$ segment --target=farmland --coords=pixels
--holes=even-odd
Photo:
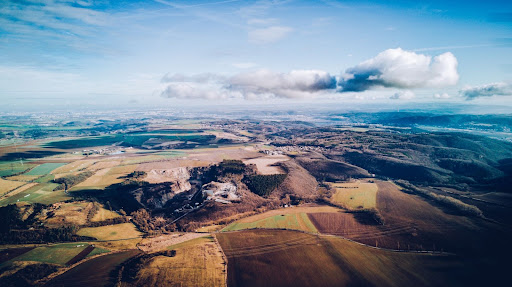
[[[36,165],[24,163],[19,161],[0,161],[0,177],[4,177],[23,172],[35,166]]]
[[[160,256],[155,257],[143,266],[137,273],[134,280],[124,280],[121,286],[220,286],[225,286],[224,263],[221,253],[211,237],[205,237],[194,239],[168,248],[176,250],[176,256],[172,257]]]
[[[100,207],[98,211],[96,213],[91,220],[93,222],[102,221],[119,217],[119,214],[110,210],[103,208],[105,207]]]
[[[442,283],[455,282],[452,272],[461,266],[452,258],[440,255],[412,254],[396,253],[373,249],[333,237],[322,237],[291,231],[250,230],[238,232],[221,233],[217,235],[219,241],[228,259],[228,286],[345,286],[349,285],[358,286],[376,285],[381,286],[410,286],[415,283],[424,286],[437,286]],[[407,270],[407,276],[403,276],[405,270]]]
[[[295,214],[287,214],[277,215],[263,219],[252,222],[246,222],[234,223],[223,229],[223,231],[233,231],[245,229],[263,228],[267,228],[301,230],[311,232],[318,232],[314,226],[310,221],[305,213],[297,213]]]
[[[55,169],[60,167],[66,165],[66,163],[45,163],[35,167],[29,171],[23,174],[26,175],[31,175],[40,176],[45,175],[50,173]]]
[[[62,286],[111,286],[113,283],[113,279],[111,276],[111,272],[120,264],[130,258],[138,254],[139,250],[130,250],[127,251],[111,254],[92,259],[81,264],[54,278],[45,285],[48,286],[53,286],[57,287]]]
[[[58,264],[63,266],[72,259],[89,246],[89,244],[83,243],[68,243],[64,244],[60,244],[46,247],[38,247],[27,252],[11,260],[14,261],[33,261]]]
[[[87,223],[87,218],[89,213],[93,206],[93,202],[73,202],[67,203],[58,204],[56,208],[53,211],[53,216],[52,216],[44,221],[47,225],[52,226],[57,226],[65,224],[83,225]]]
[[[246,160],[243,162],[246,164],[255,164],[260,174],[268,175],[269,174],[275,174],[284,173],[282,169],[278,166],[276,165],[277,163],[289,160],[288,156],[278,155],[276,156],[272,156],[260,157],[252,159]]]
[[[137,238],[141,236],[140,232],[136,230],[135,226],[131,223],[124,223],[122,224],[110,225],[98,227],[89,227],[83,228],[78,231],[78,235],[93,237],[99,240],[113,240],[130,239]]]
[[[50,142],[44,146],[48,148],[69,149],[75,149],[95,147],[106,146],[117,144],[128,147],[156,146],[168,142],[178,141],[185,142],[196,142],[206,144],[216,137],[212,135],[195,135],[191,134],[179,135],[166,135],[146,133],[141,133],[135,134],[108,135],[106,136],[74,139]]]
[[[38,184],[27,189],[19,192],[15,191],[14,194],[0,200],[0,206],[3,205],[12,204],[18,202],[38,203],[49,204],[55,203],[60,201],[64,201],[72,198],[63,191],[52,191],[59,185],[54,183],[41,183],[43,184]]]
[[[1,191],[0,195],[2,195],[7,192],[15,189],[25,184],[25,183],[17,181],[5,180],[0,178],[0,191]]]
[[[11,244],[12,252],[0,252],[0,257],[12,273],[33,263],[50,264],[64,273],[51,280],[49,286],[104,285],[135,286],[169,285],[174,286],[224,286],[227,280],[228,286],[456,286],[474,282],[485,283],[482,278],[495,282],[507,267],[511,197],[501,189],[509,181],[502,177],[511,169],[512,147],[484,139],[463,136],[404,134],[380,128],[317,127],[302,122],[258,121],[217,121],[197,124],[177,131],[178,124],[167,125],[160,120],[135,124],[133,129],[127,128],[111,133],[107,130],[79,135],[64,130],[55,137],[39,139],[14,146],[0,146],[0,156],[10,160],[0,162],[0,210],[14,220],[1,222],[0,238]],[[465,158],[488,171],[457,176],[448,168],[455,164],[450,157]],[[466,213],[445,202],[460,202],[482,209],[481,217]],[[228,258],[227,279],[222,254],[222,250]],[[134,259],[121,267],[120,263],[137,255]],[[478,181],[472,176],[490,176]],[[389,149],[389,145],[398,145],[401,149]],[[40,234],[58,234],[45,237]]]
[[[350,210],[367,209],[376,208],[376,199],[378,187],[375,183],[367,182],[362,182],[358,179],[357,181],[345,183],[332,183],[333,188],[336,190],[331,199],[332,202]]]

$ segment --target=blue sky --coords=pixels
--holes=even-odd
[[[281,1],[167,1],[5,0],[0,2],[0,100],[7,106],[27,106],[50,102],[68,105],[109,105],[116,102],[131,105],[175,105],[225,103],[234,104],[315,102],[350,103],[430,103],[499,104],[512,105],[512,4],[507,1]]]

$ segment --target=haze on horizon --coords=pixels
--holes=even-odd
[[[471,106],[474,110],[488,105],[506,107],[512,106],[512,4],[501,1],[440,1],[418,2],[396,1],[392,4],[382,1],[250,1],[225,0],[193,1],[24,0],[5,0],[0,3],[0,99],[3,110],[64,107],[164,107],[224,105],[230,107],[269,105],[301,105],[313,102],[337,107],[375,105],[422,107]]]

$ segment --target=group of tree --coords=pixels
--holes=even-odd
[[[0,244],[17,244],[40,243],[58,242],[73,241],[90,240],[94,238],[80,236],[76,235],[78,228],[77,226],[64,226],[57,228],[42,228],[38,226],[35,221],[35,214],[38,214],[43,205],[31,206],[31,213],[24,221],[23,219],[21,209],[16,205],[12,204],[0,208]]]
[[[267,196],[283,182],[287,175],[285,174],[272,174],[270,175],[250,175],[244,177],[244,182],[248,187],[251,191],[261,196]]]
[[[55,190],[66,190],[72,187],[73,186],[78,184],[84,181],[88,178],[92,176],[94,173],[90,171],[85,171],[76,175],[69,175],[58,178],[53,180],[55,183],[61,184],[54,189]]]

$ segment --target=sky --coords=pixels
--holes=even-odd
[[[181,1],[75,0],[1,0],[0,5],[0,100],[3,110],[39,107],[109,107],[113,105],[137,107],[162,107],[223,105],[228,106],[321,103],[341,106],[353,103],[361,104],[414,105],[434,104],[487,105],[512,106],[512,1],[506,1],[311,1],[248,1],[226,0]]]

